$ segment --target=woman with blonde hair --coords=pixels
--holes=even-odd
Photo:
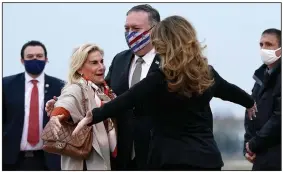
[[[53,133],[58,135],[61,126],[61,122],[65,120],[70,120],[75,124],[85,117],[85,109],[92,109],[100,106],[104,103],[100,100],[109,101],[111,98],[112,94],[104,94],[105,92],[109,92],[108,88],[105,84],[104,79],[105,67],[103,61],[104,51],[94,44],[83,44],[73,52],[69,69],[68,81],[61,94],[58,98],[51,113],[51,124],[53,124]],[[83,160],[68,156],[62,155],[61,158],[61,166],[62,170],[111,170],[110,157],[110,147],[108,134],[109,128],[105,121],[93,125],[92,130],[93,138],[92,145],[92,149],[88,159]],[[111,122],[109,119],[107,122]]]
[[[148,163],[148,168],[156,170],[221,170],[223,162],[212,132],[212,116],[209,103],[213,97],[216,97],[242,105],[247,109],[251,118],[255,115],[256,107],[254,101],[251,96],[235,85],[229,83],[225,80],[215,71],[213,67],[208,65],[207,60],[203,58],[202,49],[197,39],[196,32],[192,25],[185,18],[178,16],[172,16],[165,19],[155,26],[151,34],[152,45],[160,56],[162,62],[160,68],[149,75],[126,92],[115,99],[105,104],[100,108],[95,108],[82,119],[73,133],[77,133],[82,127],[99,122],[109,117],[114,117],[118,115],[117,112],[132,108],[145,102],[150,100],[153,104],[146,104],[153,112],[147,115],[152,116],[154,123],[152,134]]]

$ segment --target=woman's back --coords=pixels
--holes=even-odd
[[[212,114],[210,108],[209,103],[213,96],[213,86],[202,95],[189,98],[175,93],[169,92],[165,83],[164,86],[160,88],[155,98],[155,104],[147,104],[151,107],[152,111],[153,124],[154,128],[152,132],[152,138],[150,165],[151,168],[158,168],[168,163],[177,164],[187,164],[193,166],[200,166],[208,168],[214,168],[223,166],[221,155],[214,140],[212,124],[213,122]]]
[[[222,166],[223,164],[220,152],[214,139],[212,126],[213,120],[212,114],[209,103],[213,97],[216,97],[236,103],[248,108],[252,107],[254,102],[250,96],[242,90],[236,86],[227,82],[210,66],[210,69],[213,75],[214,80],[214,84],[206,90],[200,95],[189,97],[183,96],[177,93],[169,92],[165,81],[163,86],[161,86],[154,97],[156,104],[149,104],[149,105],[155,114],[152,114],[154,123],[154,127],[152,134],[151,157],[152,164],[158,168],[164,164],[169,163],[186,164],[194,166],[199,166],[209,168],[214,168]],[[148,84],[152,83],[154,81],[150,81]],[[156,163],[158,158],[159,163]]]
[[[236,86],[227,82],[211,67],[215,83],[210,87],[201,95],[189,97],[183,96],[179,94],[168,91],[166,79],[162,71],[158,70],[150,74],[144,79],[135,85],[129,90],[112,101],[105,104],[102,108],[93,110],[93,122],[96,123],[108,117],[114,117],[119,112],[142,104],[146,111],[148,116],[152,116],[154,124],[154,128],[152,131],[152,143],[150,147],[150,163],[152,168],[158,168],[164,164],[173,163],[186,164],[194,166],[199,166],[209,168],[214,168],[221,167],[223,164],[220,153],[214,140],[212,129],[212,115],[210,110],[209,103],[213,96],[236,103],[248,108],[252,107],[254,102],[250,96],[242,90]]]

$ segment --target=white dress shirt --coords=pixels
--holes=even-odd
[[[152,50],[142,57],[142,58],[144,61],[144,63],[142,65],[142,69],[141,76],[140,80],[144,79],[147,75],[151,65],[156,55],[156,53],[154,49],[152,49]],[[129,77],[129,86],[131,86],[132,77],[135,69],[136,67],[136,62],[139,57],[140,56],[135,55],[134,60],[133,60],[130,68]]]
[[[147,75],[149,71],[151,65],[156,55],[156,53],[154,49],[153,49],[150,51],[141,58],[145,61],[144,62],[142,65],[141,77],[140,80],[144,79]],[[139,57],[140,56],[135,55],[134,60],[133,60],[130,68],[129,77],[129,85],[131,88],[131,83],[133,74],[136,67],[136,62]],[[134,144],[133,145],[133,149],[131,159],[134,159],[135,155],[135,151]]]
[[[41,138],[39,139],[39,143],[36,145],[34,147],[29,144],[27,140],[28,134],[29,117],[30,113],[30,106],[31,94],[33,87],[31,80],[33,80],[32,76],[31,78],[26,72],[25,74],[25,113],[23,130],[20,147],[21,151],[41,150],[43,145],[43,141]],[[39,96],[39,136],[40,138],[43,130],[43,122],[44,102],[44,84],[45,82],[44,77],[44,73],[41,74],[41,75],[36,78],[35,78],[38,82],[37,84]]]

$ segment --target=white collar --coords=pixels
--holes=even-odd
[[[153,49],[150,51],[141,58],[144,60],[145,64],[150,66],[156,55],[155,49]],[[134,64],[135,64],[137,60],[139,57],[140,56],[135,55],[134,60]]]
[[[40,83],[43,83],[44,81],[44,72],[43,72],[36,78],[32,78],[26,71],[25,73],[25,83],[28,83],[32,80],[37,80],[39,84]]]

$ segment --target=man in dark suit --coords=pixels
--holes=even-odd
[[[120,52],[114,57],[105,80],[117,95],[120,95],[126,91],[132,86],[148,75],[152,71],[159,67],[160,60],[154,49],[150,42],[150,31],[160,20],[160,16],[157,10],[153,8],[149,5],[145,4],[146,5],[138,5],[131,8],[127,13],[125,28],[125,38],[130,49]],[[146,166],[151,136],[152,122],[149,116],[141,114],[151,113],[150,109],[146,109],[141,105],[134,109],[121,114],[119,118],[117,118],[118,138],[117,145],[118,154],[117,159],[117,170],[141,170],[146,169]]]
[[[60,170],[60,156],[53,154],[49,154],[42,151],[43,142],[41,139],[41,133],[44,127],[49,120],[44,109],[46,101],[50,99],[54,96],[59,96],[62,88],[64,86],[64,82],[56,78],[47,75],[43,72],[47,59],[47,52],[45,47],[40,41],[30,41],[23,45],[21,52],[21,61],[25,68],[25,72],[3,78],[3,116],[3,150],[3,170],[19,170],[23,171],[30,170],[53,170],[51,171]]]
[[[262,34],[260,42],[260,54],[264,64],[260,68],[256,70],[253,77],[256,81],[252,91],[252,95],[258,106],[258,110],[257,117],[253,120],[249,120],[246,114],[245,123],[245,128],[246,132],[244,136],[245,140],[244,145],[244,155],[253,165],[253,170],[281,170],[281,31],[276,29],[267,29]]]

